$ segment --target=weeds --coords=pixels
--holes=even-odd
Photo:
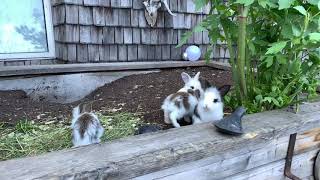
[[[71,139],[71,135],[70,122],[67,123],[63,121],[59,122],[49,123],[36,123],[32,121],[22,120],[13,127],[6,127],[4,124],[0,123],[0,161],[16,158],[28,156],[32,156],[47,152],[55,151],[72,147]],[[129,113],[119,113],[106,116],[99,114],[98,113],[101,123],[105,129],[105,132],[102,138],[102,142],[106,141],[110,141],[116,139],[128,136],[134,135],[136,128],[140,122],[140,118],[133,114]]]

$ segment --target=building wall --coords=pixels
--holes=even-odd
[[[209,6],[198,11],[195,10],[195,5],[192,0],[168,0],[170,8],[177,16],[172,16],[168,13],[163,4],[158,15],[158,19],[155,27],[151,27],[147,24],[144,14],[143,0],[51,0],[52,6],[52,14],[54,30],[54,36],[56,44],[56,59],[52,60],[37,60],[13,62],[2,62],[2,65],[25,65],[34,64],[69,63],[107,62],[146,61],[156,61],[181,60],[182,54],[187,45],[180,48],[175,48],[177,44],[181,41],[181,35],[199,23],[208,14]],[[187,44],[195,44],[200,46],[203,56],[206,51],[209,43],[208,32],[201,32],[194,34]],[[213,54],[218,55],[219,49]]]
[[[171,10],[178,15],[174,17],[167,12],[163,6],[158,14],[157,25],[152,28],[147,24],[144,14],[143,0],[77,0],[73,1],[67,0],[63,0],[54,3],[53,8],[53,18],[56,43],[57,57],[68,62],[111,62],[134,61],[151,61],[174,60],[181,60],[181,55],[186,46],[179,48],[174,48],[181,40],[181,36],[185,31],[190,29],[202,20],[208,12],[208,9],[203,9],[196,13],[195,6],[192,0],[168,0]],[[200,45],[201,49],[205,52],[209,39],[206,33],[196,33],[188,43]]]

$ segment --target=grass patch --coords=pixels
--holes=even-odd
[[[47,152],[55,151],[71,147],[72,145],[71,138],[70,119],[68,123],[64,122],[59,122],[35,123],[31,121],[26,120],[22,120],[14,127],[7,127],[6,128],[4,124],[0,124],[0,161],[16,158],[36,155]],[[120,138],[129,136],[134,135],[138,125],[140,122],[140,118],[133,114],[129,113],[119,113],[106,116],[98,114],[100,120],[105,130],[102,141],[108,141]]]

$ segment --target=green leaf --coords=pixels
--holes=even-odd
[[[294,9],[298,10],[300,13],[306,16],[307,16],[307,12],[303,6],[295,6]]]
[[[207,4],[208,4],[208,0],[193,0],[194,4],[195,2],[195,8],[197,12],[199,10]]]
[[[318,3],[318,8],[320,11],[320,0]]]
[[[267,1],[265,0],[258,0],[258,4],[264,8],[266,8],[267,4]]]
[[[285,9],[289,8],[294,1],[295,0],[279,0],[278,2],[279,6],[279,10],[284,9]]]
[[[205,60],[207,64],[210,63],[210,57],[213,51],[213,48],[212,47],[206,52],[204,58],[205,56]]]
[[[281,51],[282,51],[282,49],[286,46],[287,42],[288,41],[279,41],[281,42],[273,43],[271,47],[269,48],[268,49],[266,53],[266,55],[271,54],[275,54]]]
[[[301,31],[299,27],[294,24],[292,24],[292,31],[294,36],[299,37],[301,35]]]
[[[271,65],[272,67],[273,62],[273,58],[274,57],[270,56],[266,58],[268,59],[264,60],[266,61],[266,66],[268,69]]]
[[[246,6],[252,5],[251,4],[255,1],[253,0],[238,0],[234,3],[243,4]]]
[[[319,1],[320,0],[307,0],[310,4],[315,5],[317,5]]]
[[[309,39],[312,41],[320,42],[320,33],[310,33],[309,35]]]
[[[189,31],[183,34],[180,42],[180,43],[175,47],[178,48],[185,44],[190,37],[192,36],[193,32],[191,31]]]

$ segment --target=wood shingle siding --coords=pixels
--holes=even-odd
[[[52,0],[52,14],[54,29],[54,38],[56,42],[56,56],[58,60],[66,61],[66,63],[104,62],[127,61],[149,61],[172,60],[181,60],[182,54],[185,48],[175,48],[176,45],[182,41],[181,36],[186,32],[190,30],[204,19],[208,13],[209,6],[196,11],[193,0],[167,0],[171,9],[177,16],[171,16],[167,11],[163,4],[158,13],[157,21],[155,27],[151,27],[147,24],[144,11],[143,0]],[[208,48],[210,41],[208,36],[208,32],[193,33],[191,38],[186,41],[188,45],[194,44],[201,46],[203,53]],[[229,55],[226,53],[222,53],[219,48],[213,52],[218,52],[214,57],[223,58],[221,54]],[[108,52],[103,53],[104,49]],[[0,66],[6,64],[2,63]]]

